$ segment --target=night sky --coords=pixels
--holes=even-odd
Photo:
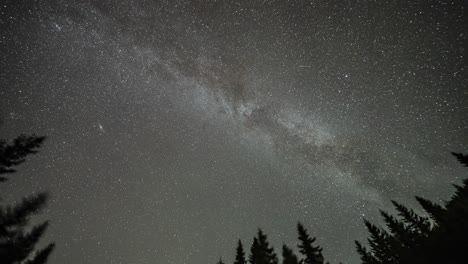
[[[34,192],[49,191],[52,196],[46,211],[38,219],[50,219],[51,226],[42,241],[58,243],[49,264],[145,263],[215,263],[221,255],[228,264],[233,261],[237,240],[241,239],[248,250],[258,227],[262,227],[279,254],[283,242],[293,247],[297,244],[295,225],[300,220],[323,248],[325,258],[332,262],[359,263],[353,240],[365,240],[367,234],[362,219],[380,222],[378,208],[392,211],[390,200],[394,199],[421,212],[412,196],[419,195],[435,201],[447,200],[454,191],[452,183],[459,183],[466,174],[449,152],[468,152],[468,98],[465,42],[468,29],[462,1],[327,0],[281,1],[230,1],[132,0],[34,1],[7,0],[0,3],[0,138],[11,139],[22,133],[48,136],[40,154],[30,158],[9,181],[0,185],[1,195],[11,202]]]

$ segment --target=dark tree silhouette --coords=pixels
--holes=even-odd
[[[245,256],[245,254],[241,240],[239,240],[238,243],[236,250],[236,255],[235,259],[234,264],[246,264],[247,262]]]
[[[461,185],[454,185],[455,189],[455,193],[450,200],[446,202],[444,207],[432,203],[419,197],[418,200],[426,211],[430,214],[436,224],[432,232],[426,247],[429,254],[425,255],[436,263],[461,263],[465,263],[468,259],[468,179],[464,179]],[[468,155],[452,153],[464,167],[468,167]]]
[[[26,156],[37,153],[39,148],[45,140],[45,137],[38,137],[34,135],[30,136],[21,135],[14,140],[12,144],[8,144],[8,142],[0,139],[0,181],[7,181],[6,175],[1,174],[8,174],[12,173],[16,171],[14,167],[19,165],[25,161]]]
[[[217,263],[218,264],[224,264],[224,261],[223,263],[222,259],[221,257]]]
[[[54,247],[53,243],[40,250],[35,250],[36,245],[48,227],[47,221],[38,225],[34,226],[27,232],[29,220],[31,216],[38,213],[47,203],[47,193],[39,193],[39,194],[24,198],[22,202],[13,206],[0,206],[0,264],[45,264]],[[45,138],[33,135],[31,136],[20,136],[14,140],[12,144],[8,144],[5,140],[0,140],[0,181],[7,181],[6,175],[15,172],[15,167],[23,163],[28,155],[36,153],[38,149],[42,144]]]
[[[292,249],[291,249],[285,245],[283,245],[282,250],[283,264],[299,264],[303,262],[298,260],[298,258]]]
[[[311,238],[307,232],[307,231],[301,223],[297,223],[297,230],[299,235],[298,240],[299,238],[300,243],[298,246],[300,250],[300,251],[304,256],[305,257],[303,261],[304,264],[323,264],[324,262],[324,258],[322,254],[322,248],[319,246],[314,246],[313,243],[315,242],[316,238]]]
[[[458,153],[452,152],[452,155],[454,155],[460,163],[464,165],[466,167],[468,167],[468,155],[465,155],[461,153]]]
[[[249,256],[249,262],[252,264],[278,264],[278,259],[273,247],[270,246],[266,236],[260,228],[257,233],[257,237],[254,238],[251,248],[251,252]]]
[[[449,263],[453,264],[466,263],[468,256],[468,179],[464,179],[462,186],[455,185],[456,192],[449,201],[442,206],[420,197],[415,198],[431,218],[418,215],[412,210],[396,202],[392,201],[398,213],[399,219],[381,211],[387,230],[378,227],[365,220],[365,224],[370,234],[368,240],[369,250],[356,240],[357,251],[361,258],[363,264],[404,264],[409,263],[416,264]],[[468,155],[452,153],[460,163],[468,167]]]
[[[384,211],[380,211],[386,227],[382,228],[365,219],[364,223],[369,233],[368,241],[368,248],[356,240],[356,248],[363,264],[459,264],[466,263],[468,259],[468,179],[464,179],[461,185],[455,185],[455,194],[443,205],[439,205],[421,197],[415,197],[423,209],[427,212],[428,216],[420,216],[411,209],[395,201],[391,201],[397,212],[397,217]],[[298,223],[297,228],[300,242],[297,247],[304,257],[299,260],[292,250],[284,244],[282,250],[283,264],[324,264],[324,259],[321,246],[313,246],[316,239],[309,236],[303,225]],[[259,228],[257,237],[254,238],[249,257],[249,264],[277,264],[278,260],[274,251],[267,241],[266,235]],[[235,264],[244,264],[245,260],[242,245],[239,240]],[[452,153],[463,166],[468,167],[468,155]]]

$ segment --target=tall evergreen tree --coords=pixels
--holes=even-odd
[[[45,137],[38,137],[34,135],[30,136],[21,135],[14,140],[12,144],[10,144],[5,140],[0,139],[0,181],[6,181],[9,174],[16,172],[15,167],[21,164],[26,161],[26,156],[37,153],[39,148],[45,140]]]
[[[427,255],[439,263],[462,263],[461,260],[468,260],[468,179],[464,179],[461,185],[454,185],[456,191],[449,201],[447,201],[443,207],[433,204],[426,200],[419,198],[421,205],[429,212],[431,216],[439,214],[437,225],[434,229],[430,238],[428,250],[432,253]],[[458,161],[466,167],[468,167],[468,155],[456,153],[451,153],[456,157]]]
[[[468,167],[468,155],[464,155],[466,154],[452,152],[452,155],[454,155],[458,161],[466,167]]]
[[[282,254],[283,260],[282,264],[298,264],[300,263],[296,255],[293,251],[293,250],[288,247],[285,245],[283,245],[282,250]]]
[[[47,199],[47,193],[39,193],[39,194],[24,198],[22,202],[14,206],[0,206],[0,264],[45,264],[54,247],[53,243],[40,250],[35,250],[36,245],[48,227],[47,221],[28,229],[28,224],[31,216],[39,212],[45,206]],[[16,171],[15,167],[23,163],[28,155],[36,153],[38,149],[44,141],[44,137],[33,136],[21,136],[15,139],[12,144],[8,144],[5,140],[0,140],[0,181],[5,181],[9,179],[6,176]]]
[[[378,260],[374,257],[372,253],[367,250],[359,241],[355,241],[356,245],[357,253],[360,255],[361,261],[362,264],[377,264],[379,263]]]
[[[307,232],[307,231],[301,223],[297,223],[297,230],[299,235],[298,240],[299,238],[300,243],[298,246],[300,250],[300,251],[304,256],[305,257],[303,263],[306,264],[323,264],[324,262],[324,258],[322,254],[322,248],[319,246],[314,246],[313,244],[316,240],[316,238],[311,238]]]
[[[408,263],[416,264],[449,263],[454,264],[465,263],[468,258],[468,218],[468,179],[464,179],[462,186],[455,185],[456,190],[451,199],[442,206],[420,197],[416,197],[417,201],[429,215],[431,219],[417,215],[414,211],[392,200],[400,218],[398,219],[384,212],[381,213],[388,228],[388,232],[364,220],[370,235],[368,240],[370,249],[369,251],[363,245],[356,241],[357,251],[361,258],[363,264],[381,264],[385,263],[404,264]],[[468,155],[453,153],[460,163],[468,167]]]
[[[465,179],[461,185],[455,185],[455,193],[448,202],[443,205],[439,205],[420,197],[415,197],[424,210],[428,213],[429,217],[420,216],[412,210],[392,200],[397,212],[398,218],[380,210],[387,228],[385,229],[373,224],[367,220],[363,220],[370,235],[368,239],[369,249],[356,240],[357,251],[361,258],[363,264],[438,264],[442,263],[455,264],[465,263],[468,258],[468,213],[468,179]],[[283,264],[323,264],[324,260],[321,247],[312,245],[316,239],[311,238],[302,224],[298,223],[297,228],[300,242],[298,246],[305,259],[298,260],[292,250],[283,244]],[[250,264],[277,264],[278,260],[274,251],[267,241],[266,236],[259,228],[258,236],[254,238],[249,259]],[[460,163],[468,168],[468,155],[453,153]],[[242,246],[239,240],[238,256],[244,256]],[[234,264],[241,264],[243,258],[238,258],[242,260]]]
[[[234,264],[246,264],[247,262],[245,256],[245,254],[241,240],[239,240],[238,243],[236,250],[236,255],[235,259]]]
[[[249,256],[249,262],[252,264],[278,264],[278,259],[273,247],[270,246],[266,236],[260,228],[257,233],[257,237],[254,238],[251,248],[251,252]]]

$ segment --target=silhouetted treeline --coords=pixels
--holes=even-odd
[[[382,211],[380,212],[387,227],[386,230],[365,220],[365,224],[370,234],[368,239],[369,249],[365,248],[362,244],[356,241],[357,249],[363,264],[374,264],[378,263],[395,264],[412,263],[416,264],[445,263],[468,263],[468,179],[465,179],[461,186],[455,185],[456,190],[452,198],[443,205],[436,204],[424,198],[416,197],[419,203],[429,216],[427,217],[417,215],[414,211],[396,202],[392,201],[398,213],[398,218]],[[468,167],[468,156],[457,153],[452,153],[461,163]]]
[[[282,250],[282,264],[321,264],[325,263],[322,253],[322,248],[314,244],[316,239],[310,236],[307,231],[300,222],[297,226],[299,245],[298,244],[299,251],[303,256],[300,260],[297,255],[287,245],[283,245]],[[240,239],[238,242],[234,264],[245,264],[249,263],[254,264],[279,264],[280,262],[274,249],[269,243],[266,234],[260,229],[258,229],[257,234],[253,239],[253,242],[250,248],[250,253],[247,260],[243,245]],[[217,264],[222,263],[221,259]]]
[[[20,203],[13,205],[0,205],[0,264],[45,264],[54,247],[53,243],[40,250],[34,248],[48,227],[48,221],[32,227],[28,227],[31,216],[38,213],[46,205],[47,199],[47,193],[40,193],[24,198]],[[27,156],[37,153],[38,148],[41,146],[45,138],[32,135],[33,136],[21,136],[17,138],[10,144],[4,140],[0,140],[0,182],[7,181],[9,176],[16,171],[16,167],[25,161]]]
[[[363,221],[369,233],[366,246],[356,240],[356,248],[363,264],[455,264],[468,263],[468,178],[460,185],[454,185],[456,190],[451,199],[443,204],[437,204],[421,197],[415,198],[429,216],[421,216],[398,202],[392,201],[397,211],[397,217],[381,210],[382,215],[386,228],[380,227],[366,220]],[[0,205],[0,264],[45,264],[55,245],[52,243],[37,251],[36,246],[48,227],[47,221],[29,228],[29,220],[33,215],[38,213],[47,203],[47,193],[40,193],[25,198],[19,203],[15,205]],[[17,166],[25,162],[27,156],[37,153],[45,138],[33,136],[19,136],[11,143],[0,139],[0,182],[7,181],[16,170]],[[282,245],[281,264],[325,264],[321,246],[315,245],[316,239],[310,236],[302,224],[298,223],[297,228],[299,244],[298,249],[300,256],[296,255],[294,251],[286,245]],[[238,242],[234,264],[280,264],[280,260],[263,231],[259,229],[251,245],[248,256],[240,239]],[[463,166],[468,167],[468,155],[452,153]],[[225,264],[220,258],[218,264]]]
[[[355,240],[356,248],[363,264],[457,264],[468,263],[468,179],[464,179],[462,185],[455,185],[455,194],[443,206],[417,196],[416,199],[429,216],[420,216],[412,210],[399,203],[392,201],[399,215],[394,216],[384,211],[380,211],[386,227],[382,228],[366,220],[363,221],[370,235],[367,241],[367,247]],[[321,247],[315,244],[315,238],[310,237],[303,225],[299,222],[297,227],[299,243],[298,247],[301,257],[297,256],[292,249],[284,244],[282,248],[282,264],[321,264],[325,263]],[[267,241],[267,237],[260,228],[253,240],[248,261],[251,264],[280,264],[277,255]],[[241,241],[239,240],[234,264],[246,264],[245,254]],[[457,153],[452,153],[462,165],[468,168],[468,155]]]

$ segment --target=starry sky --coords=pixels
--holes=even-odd
[[[326,259],[332,262],[359,263],[352,240],[364,240],[366,236],[363,217],[379,224],[378,208],[392,212],[390,200],[394,199],[421,212],[412,196],[419,195],[438,202],[449,198],[454,189],[450,184],[459,182],[465,174],[449,152],[468,152],[468,98],[465,42],[467,31],[465,1],[323,0],[222,1],[142,0],[121,1],[99,0],[66,0],[44,1],[6,0],[0,6],[0,138],[11,139],[22,133],[46,135],[48,139],[38,155],[30,158],[12,179],[0,187],[7,201],[14,201],[33,192],[50,191],[51,197],[47,210],[37,219],[49,219],[52,223],[43,242],[55,241],[58,245],[49,263],[89,264],[102,263],[215,263],[221,255],[227,263],[233,261],[237,239],[242,239],[248,249],[258,227],[262,227],[276,249],[283,244],[297,245],[295,225],[300,220],[323,248]]]

